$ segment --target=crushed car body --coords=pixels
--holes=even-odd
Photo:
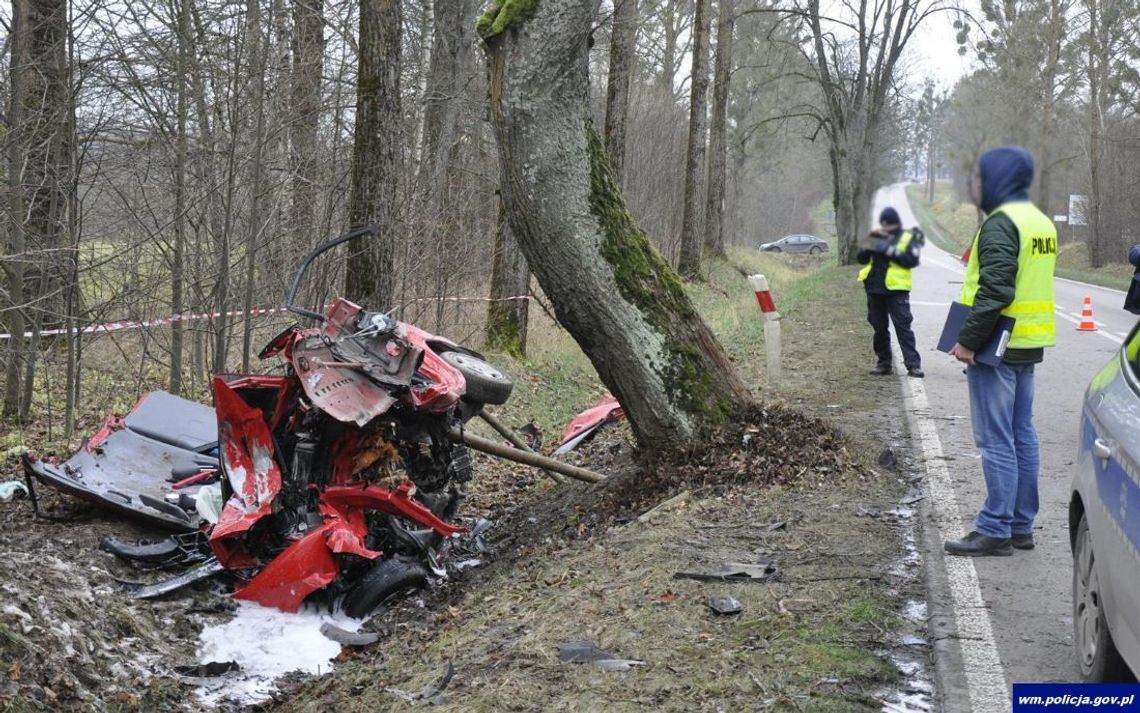
[[[217,573],[227,573],[236,597],[293,613],[315,592],[342,599],[349,616],[366,616],[382,599],[404,587],[423,583],[428,572],[439,571],[435,559],[441,543],[467,529],[451,522],[464,499],[464,484],[472,477],[472,461],[465,446],[451,443],[447,433],[476,415],[484,405],[505,403],[512,383],[474,351],[340,298],[323,315],[295,306],[295,295],[307,267],[322,253],[365,232],[358,230],[319,246],[302,264],[286,302],[291,310],[321,323],[315,328],[290,327],[269,342],[260,358],[280,358],[286,366],[282,375],[217,375],[212,379],[213,409],[158,390],[144,396],[125,418],[109,417],[76,453],[62,463],[29,455],[23,458],[27,476],[85,500],[176,532],[167,542],[132,545],[116,541],[104,542],[105,550],[145,566],[192,567],[162,582],[133,585],[133,597],[156,596]]]

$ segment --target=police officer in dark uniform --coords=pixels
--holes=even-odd
[[[916,228],[904,232],[897,210],[886,206],[879,216],[880,227],[869,235],[867,243],[857,254],[856,260],[865,266],[859,274],[867,295],[868,309],[868,321],[874,329],[873,347],[878,361],[871,373],[875,375],[887,375],[893,373],[893,363],[889,327],[892,322],[904,356],[904,365],[909,376],[919,378],[924,376],[914,334],[911,327],[912,321],[909,298],[912,285],[911,272],[919,264],[919,252],[924,240],[920,231]]]

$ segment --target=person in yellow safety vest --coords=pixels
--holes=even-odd
[[[893,371],[893,364],[889,326],[892,321],[901,347],[908,375],[919,378],[924,376],[914,334],[911,327],[913,318],[910,310],[909,295],[912,285],[911,271],[919,264],[919,251],[924,241],[921,232],[916,228],[906,232],[902,228],[898,212],[892,207],[885,207],[880,214],[880,228],[872,232],[856,256],[856,261],[865,266],[858,275],[867,295],[868,313],[867,319],[874,331],[873,348],[878,361],[870,373],[877,375],[890,375]]]
[[[1051,220],[1029,201],[1028,193],[1033,177],[1033,159],[1027,150],[1017,146],[1005,146],[984,153],[970,182],[971,197],[987,216],[974,239],[959,300],[971,308],[950,354],[967,365],[967,378],[975,442],[979,450],[988,495],[976,519],[974,530],[961,539],[943,543],[948,554],[967,556],[1011,555],[1014,549],[1030,550],[1034,548],[1033,527],[1039,508],[1038,487],[1040,452],[1033,419],[1034,369],[1043,359],[1045,348],[1055,345],[1054,272],[1057,254],[1057,231]],[[995,367],[974,362],[975,353],[989,341],[1002,314],[1016,320],[1000,364]]]

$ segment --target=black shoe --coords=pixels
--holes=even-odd
[[[1034,538],[1032,533],[1019,535],[1011,535],[1011,544],[1014,549],[1025,550],[1033,550],[1035,546]]]
[[[944,549],[948,554],[961,556],[1008,556],[1012,555],[1011,539],[1007,538],[998,538],[990,537],[974,531],[959,540],[949,541],[944,542]]]
[[[872,375],[885,376],[893,373],[893,365],[888,363],[887,364],[879,363],[869,373]]]
[[[914,378],[924,378],[924,374],[923,370],[919,367],[915,366],[916,367],[908,367],[907,372],[908,376]]]

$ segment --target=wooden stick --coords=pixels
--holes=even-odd
[[[475,450],[533,467],[547,469],[578,480],[595,483],[605,480],[606,476],[590,470],[561,462],[536,453],[524,451],[456,429],[452,429],[448,435],[453,442],[465,444]]]

